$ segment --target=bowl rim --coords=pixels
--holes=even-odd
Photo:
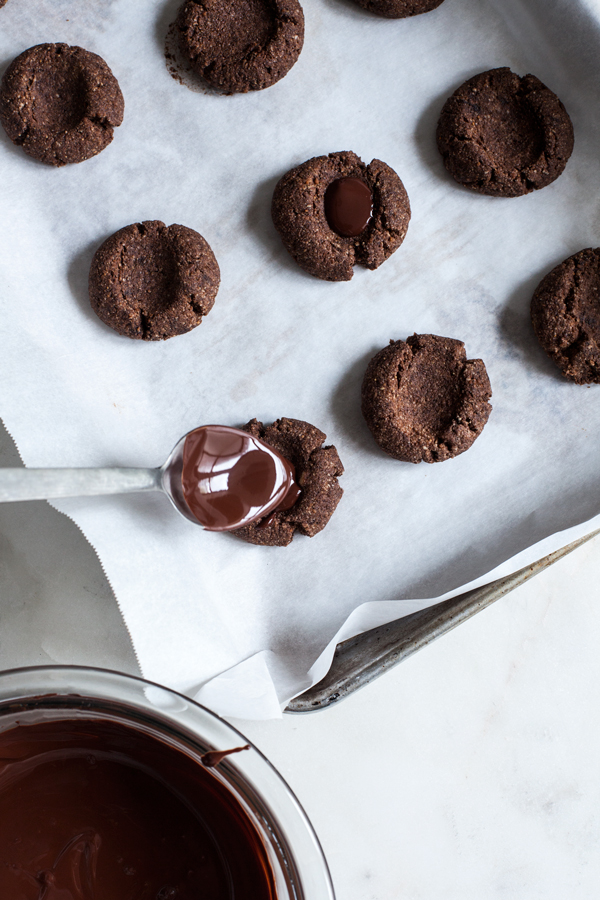
[[[278,770],[258,747],[224,717],[179,691],[138,675],[134,675],[103,667],[63,664],[45,664],[41,665],[26,666],[0,670],[0,720],[2,716],[2,707],[13,698],[4,695],[5,684],[10,678],[43,676],[44,673],[71,674],[75,676],[79,673],[90,678],[106,676],[126,684],[132,684],[138,688],[155,688],[169,695],[179,698],[193,710],[198,710],[251,748],[268,774],[280,788],[292,812],[299,820],[321,864],[321,895],[328,900],[335,900],[335,893],[329,867],[322,845],[304,808],[293,790]],[[69,696],[69,691],[56,690],[54,685],[48,685],[48,691],[35,692],[38,697]],[[242,776],[264,801],[268,806],[268,801],[262,797],[262,789],[253,783],[253,779],[242,771]],[[157,707],[157,720],[160,714],[177,722],[177,712],[162,710]],[[23,688],[22,699],[33,695]],[[234,758],[231,764],[239,770],[239,761]],[[84,694],[78,695],[75,686],[70,695],[84,697]],[[312,900],[312,892],[305,894],[305,900]],[[311,874],[316,875],[315,870],[311,867]],[[182,723],[181,727],[183,731],[187,726]],[[15,701],[21,698],[14,696]],[[304,866],[300,871],[305,872]]]

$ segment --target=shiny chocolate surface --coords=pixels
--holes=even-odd
[[[294,482],[294,466],[276,451],[258,439],[241,430],[218,425],[208,425],[194,430],[186,436],[183,453],[182,486],[184,499],[195,518],[208,530],[221,531],[239,528],[269,513],[278,507],[289,508],[299,495],[299,489]]]
[[[276,900],[272,871],[261,838],[236,798],[201,762],[145,732],[112,720],[76,719],[50,721],[15,727],[0,733],[0,897],[4,900],[255,900]]]
[[[345,177],[334,180],[328,187],[325,194],[325,213],[329,226],[338,234],[345,237],[358,237],[364,230],[371,219],[373,207],[373,199],[371,191],[367,184],[361,179],[353,177]]]

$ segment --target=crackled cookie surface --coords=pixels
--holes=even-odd
[[[102,151],[113,139],[114,128],[123,122],[124,100],[116,78],[102,58],[80,47],[58,43],[37,45],[23,52],[8,66],[0,86],[0,120],[10,139],[33,158],[56,167],[86,160]]]
[[[385,163],[375,158],[368,166],[353,152],[346,151],[313,158],[286,173],[277,184],[272,201],[272,219],[286,248],[301,268],[315,276],[328,281],[346,281],[352,278],[354,264],[371,269],[377,269],[403,243],[410,219],[410,203],[401,178]],[[362,229],[340,230],[338,219],[332,216],[329,199],[341,182],[361,182],[371,198],[370,216],[364,216]],[[351,214],[354,224],[359,220]]]
[[[196,327],[213,306],[220,282],[219,266],[210,247],[201,235],[189,228],[175,224],[168,227],[158,220],[128,225],[109,237],[96,252],[90,269],[89,292],[91,306],[103,322],[125,337],[153,341],[162,340],[187,332]]]
[[[600,383],[600,248],[587,248],[565,260],[557,266],[541,281],[534,294],[531,305],[532,322],[537,337],[544,350],[557,365],[565,377],[578,384]]]
[[[302,49],[304,36],[304,15],[299,0],[186,0],[179,11],[176,23],[181,51],[190,60],[195,71],[214,87],[228,94],[263,89],[272,85],[284,77],[297,60]]]
[[[463,342],[441,336],[416,334],[404,341],[393,341],[370,360],[362,384],[362,412],[375,440],[385,452],[397,459],[413,463],[442,461],[457,456],[469,448],[481,432],[491,412],[491,389],[484,363],[479,359],[467,360]]]
[[[403,18],[417,15],[431,11],[440,6],[443,0],[356,0],[361,6],[370,11],[384,17],[393,18]]]
[[[300,497],[291,508],[274,512],[262,519],[231,533],[250,543],[268,546],[287,546],[292,540],[296,532],[312,537],[322,530],[328,523],[340,500],[343,493],[338,481],[344,470],[335,446],[323,446],[326,435],[313,425],[300,420],[282,418],[267,426],[253,418],[243,429],[275,449],[294,465],[297,483],[301,490]]]
[[[520,77],[507,68],[499,68],[479,74],[465,82],[444,104],[437,128],[437,144],[447,169],[456,181],[478,192],[494,196],[516,197],[547,186],[562,173],[572,152],[574,139],[571,121],[560,99],[537,78],[530,74]]]

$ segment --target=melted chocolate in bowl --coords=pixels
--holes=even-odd
[[[344,237],[358,237],[364,230],[372,217],[373,205],[373,199],[371,191],[368,186],[363,180],[353,177],[342,177],[333,181],[327,188],[324,201],[326,218],[332,230]]]
[[[195,429],[186,436],[183,451],[183,462],[181,481],[184,499],[193,516],[208,530],[220,531],[237,529],[278,508],[289,509],[298,498],[300,491],[294,480],[294,466],[276,451],[246,432],[225,426],[211,425]]]
[[[55,720],[14,727],[0,733],[0,897],[4,900],[255,900],[276,900],[273,874],[263,842],[244,809],[217,777],[190,756],[145,732],[116,721],[80,718]]]

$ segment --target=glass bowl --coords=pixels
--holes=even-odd
[[[60,719],[109,719],[146,732],[197,759],[209,750],[222,750],[250,743],[250,750],[227,757],[211,771],[234,796],[254,825],[262,840],[272,868],[278,900],[334,900],[334,893],[327,864],[317,837],[303,809],[288,785],[264,756],[238,731],[215,714],[186,697],[156,684],[137,678],[107,670],[72,666],[44,666],[10,670],[0,673],[0,732],[12,727]]]

